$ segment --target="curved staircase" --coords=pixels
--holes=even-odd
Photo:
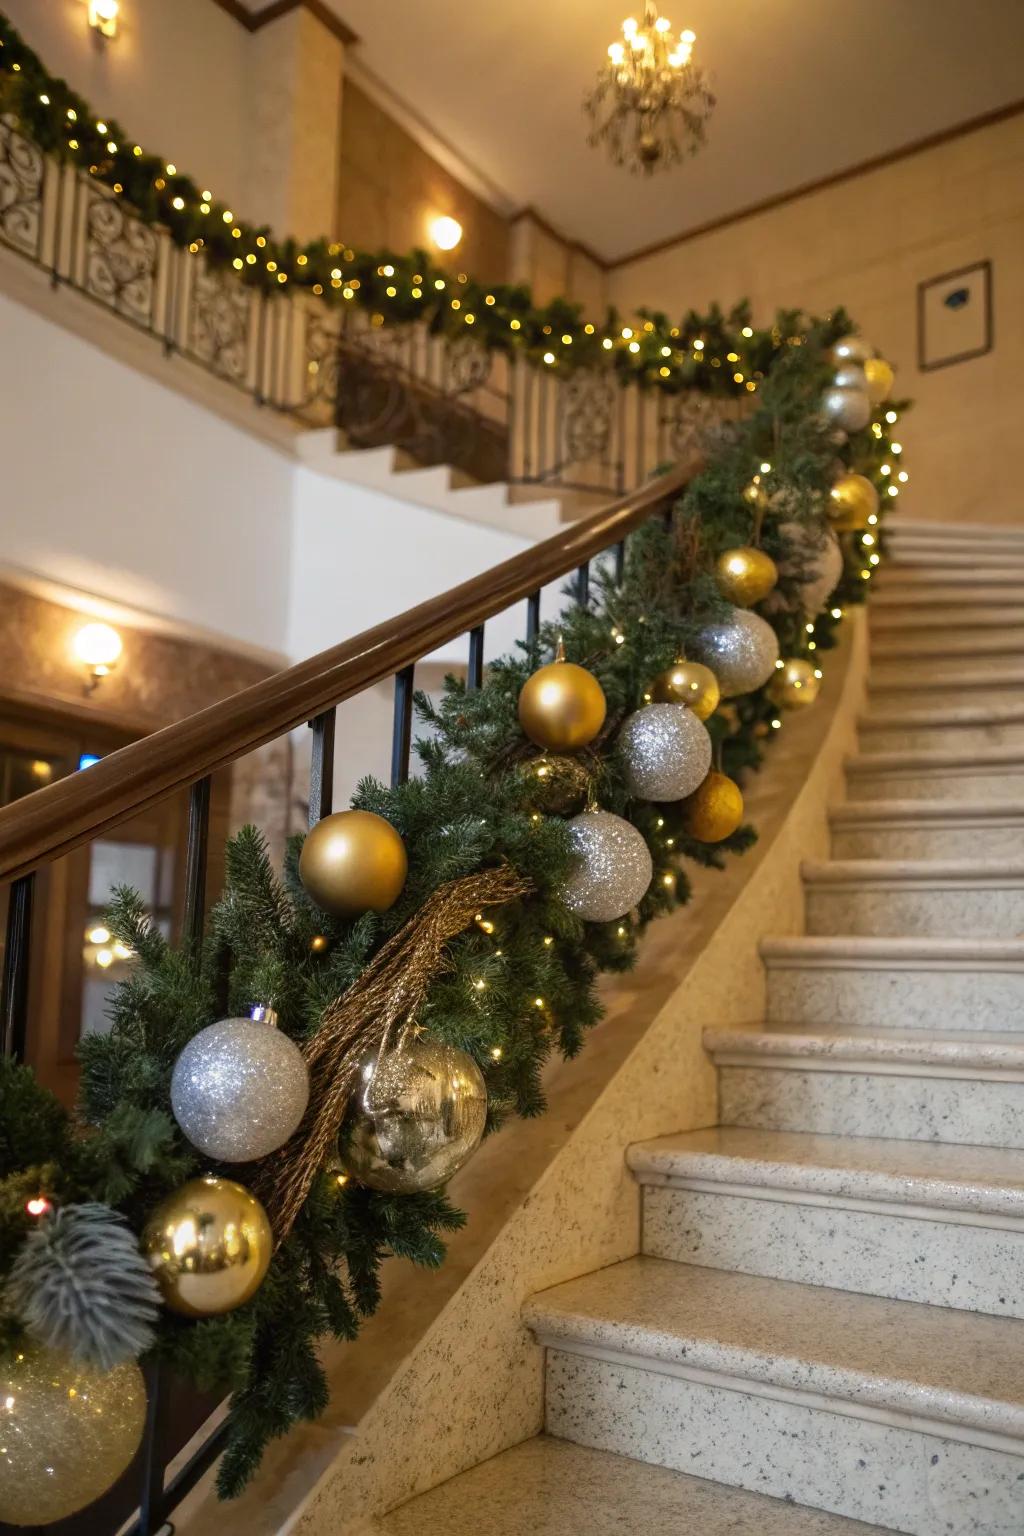
[[[546,1432],[385,1516],[375,1528],[388,1536],[443,1529],[449,1536],[687,1531],[825,1536],[891,1529],[914,1536],[1021,1536],[1024,1518],[1024,930],[1024,532],[913,523],[893,531],[893,554],[871,613],[873,672],[858,754],[846,763],[847,799],[831,813],[832,861],[805,866],[807,936],[763,941],[769,1015],[760,1029],[709,1029],[704,1043],[719,1068],[721,1125],[630,1147],[626,1158],[643,1194],[642,1254],[532,1297],[523,1317],[546,1352]]]

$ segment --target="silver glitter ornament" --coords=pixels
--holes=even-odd
[[[575,859],[573,868],[557,892],[570,910],[586,921],[607,922],[619,919],[636,906],[646,893],[653,877],[653,863],[647,844],[642,835],[631,823],[607,811],[584,811],[568,823]]]
[[[867,343],[857,336],[848,335],[837,341],[831,349],[831,358],[838,368],[848,363],[860,365],[873,356],[873,349]]]
[[[771,677],[779,654],[778,642],[774,629],[756,613],[734,607],[726,621],[708,625],[700,631],[691,649],[693,657],[711,668],[717,677],[722,697],[730,698],[751,692],[760,687]]]
[[[619,738],[619,751],[624,764],[626,785],[632,797],[653,802],[670,802],[680,800],[693,793],[705,779],[711,766],[712,749],[709,733],[699,718],[682,703],[652,703],[637,711],[624,722]]]
[[[779,526],[779,534],[787,540],[788,555],[778,563],[781,575],[801,575],[796,591],[800,609],[808,619],[816,617],[841,579],[844,567],[843,551],[835,532],[829,527],[790,522]]]
[[[309,1095],[308,1069],[297,1045],[276,1027],[276,1017],[270,1009],[257,1006],[250,1017],[225,1019],[205,1028],[184,1047],[175,1064],[171,1084],[172,1110],[183,1132],[196,1148],[218,1162],[239,1163],[253,1161],[277,1149],[294,1133],[304,1115]]]
[[[872,407],[868,394],[861,388],[844,388],[835,384],[827,389],[822,397],[822,412],[828,420],[848,433],[859,431],[866,427],[871,417]]]
[[[486,1119],[487,1095],[483,1077],[474,1059],[459,1049],[428,1037],[412,1038],[381,1057],[375,1048],[361,1061],[357,1085],[348,1106],[340,1137],[340,1160],[343,1171],[365,1186],[388,1193],[408,1194],[432,1190],[447,1182],[474,1152],[481,1139]]]
[[[868,394],[868,384],[866,375],[862,366],[858,363],[848,362],[838,367],[833,379],[833,385],[838,388],[859,390]]]

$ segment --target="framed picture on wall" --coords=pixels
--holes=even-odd
[[[993,346],[992,264],[988,259],[918,284],[918,366],[921,371],[933,370],[986,354]]]

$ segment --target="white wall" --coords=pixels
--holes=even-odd
[[[6,563],[98,596],[280,653],[287,646],[293,462],[288,457],[29,310],[0,295],[0,374],[4,381],[0,429],[0,556]]]

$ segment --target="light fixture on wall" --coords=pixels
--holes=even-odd
[[[120,10],[119,0],[88,0],[88,23],[102,38],[112,39],[117,35]]]
[[[451,251],[461,242],[463,230],[459,221],[448,215],[436,217],[432,222],[430,228],[431,239],[437,248],[444,251]]]
[[[118,631],[108,624],[101,622],[90,622],[78,630],[73,639],[73,651],[76,658],[87,670],[88,678],[85,691],[90,694],[98,685],[101,679],[109,674],[116,665],[122,653],[123,643]]]
[[[632,172],[646,174],[668,167],[697,152],[706,141],[706,123],[716,102],[703,71],[691,58],[696,35],[688,29],[674,36],[669,19],[659,14],[654,0],[645,0],[642,22],[630,16],[622,24],[622,38],[608,47],[608,62],[599,72],[595,87],[584,97],[584,109],[593,124],[587,141],[593,146],[606,145],[614,164],[628,166]]]

